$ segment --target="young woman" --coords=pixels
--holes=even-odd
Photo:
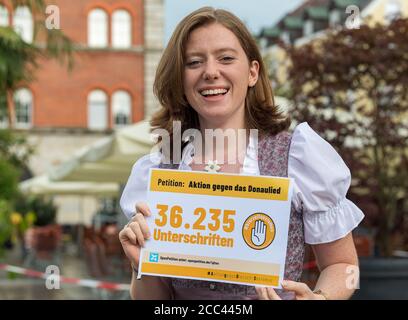
[[[282,283],[283,292],[270,288],[161,277],[144,276],[138,281],[134,271],[131,287],[131,297],[137,299],[346,299],[355,291],[349,282],[350,273],[358,271],[358,261],[351,233],[364,217],[363,213],[345,197],[350,184],[350,172],[336,151],[305,123],[299,124],[291,134],[287,130],[291,121],[275,107],[272,90],[263,61],[254,39],[241,21],[229,12],[206,7],[190,14],[179,23],[164,53],[156,73],[154,89],[162,107],[154,116],[152,122],[153,128],[167,129],[171,137],[174,121],[181,121],[181,130],[197,129],[204,134],[205,129],[231,130],[236,133],[241,129],[258,129],[259,141],[247,133],[243,141],[249,146],[243,149],[235,143],[225,148],[224,160],[228,156],[228,163],[219,160],[215,167],[216,171],[250,175],[288,176],[293,179],[294,186],[285,272],[285,279]],[[204,159],[217,160],[207,155],[209,147],[200,153],[193,142],[189,142],[184,147],[180,163],[170,158],[171,164],[166,166],[162,161],[166,158],[160,153],[148,155],[136,161],[122,196],[121,207],[130,220],[119,235],[124,251],[134,267],[138,266],[140,248],[151,235],[144,218],[152,214],[145,202],[146,188],[149,169],[153,167],[164,167],[183,170],[207,170],[210,164]],[[305,243],[311,244],[321,273],[315,288],[309,288],[306,284],[299,282],[302,270]]]

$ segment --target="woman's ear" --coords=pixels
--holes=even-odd
[[[259,62],[255,60],[253,60],[250,65],[249,74],[249,87],[254,87],[257,82],[259,74]]]

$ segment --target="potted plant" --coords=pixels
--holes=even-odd
[[[301,46],[283,46],[291,62],[288,72],[290,88],[290,98],[294,104],[291,114],[296,121],[307,121],[312,127],[335,147],[351,170],[353,179],[348,197],[356,203],[364,212],[366,216],[363,226],[374,233],[375,245],[374,257],[360,259],[361,280],[360,287],[356,294],[356,298],[408,298],[408,259],[395,258],[395,250],[406,251],[408,247],[406,234],[408,230],[408,56],[408,19],[398,19],[387,25],[378,25],[371,27],[363,24],[360,29],[346,29],[330,31],[322,37]]]
[[[62,231],[60,226],[55,223],[57,210],[51,199],[47,199],[43,197],[31,196],[26,197],[20,196],[20,200],[16,202],[15,211],[22,212],[24,216],[32,214],[35,216],[33,226],[27,229],[24,237],[25,247],[29,250],[34,251],[36,258],[47,259],[51,259],[52,256],[57,249],[61,239]]]

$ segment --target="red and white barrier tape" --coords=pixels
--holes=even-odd
[[[68,277],[60,276],[60,282],[63,283],[72,284],[80,286],[93,288],[110,290],[115,291],[128,291],[130,288],[130,284],[124,284],[87,279],[74,278]],[[0,264],[0,270],[4,270],[10,272],[24,275],[30,277],[46,279],[52,275],[57,276],[53,274],[48,274],[35,270],[4,264]]]
[[[130,284],[122,284],[118,283],[106,282],[96,280],[75,278],[60,276],[61,283],[65,283],[72,284],[80,286],[94,288],[103,289],[115,291],[128,291],[130,288]],[[0,264],[0,270],[4,270],[6,271],[24,275],[30,277],[32,277],[46,279],[51,275],[39,271],[5,264]],[[305,263],[303,267],[304,270],[311,269],[316,267],[316,261],[310,261],[312,262]]]

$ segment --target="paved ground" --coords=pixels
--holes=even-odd
[[[8,272],[0,271],[0,300],[19,299],[51,300],[58,299],[78,300],[87,299],[129,299],[129,292],[114,292],[105,290],[82,287],[69,284],[61,284],[60,289],[49,290],[45,286],[45,280],[27,277],[18,275],[15,279],[10,279]],[[80,258],[72,247],[62,254],[58,265],[61,270],[61,275],[68,277],[82,278],[91,279],[87,271],[86,263],[84,257]],[[22,266],[20,254],[17,250],[8,253],[6,259],[0,260],[0,262],[18,266]],[[121,279],[121,283],[128,283],[127,279]]]

